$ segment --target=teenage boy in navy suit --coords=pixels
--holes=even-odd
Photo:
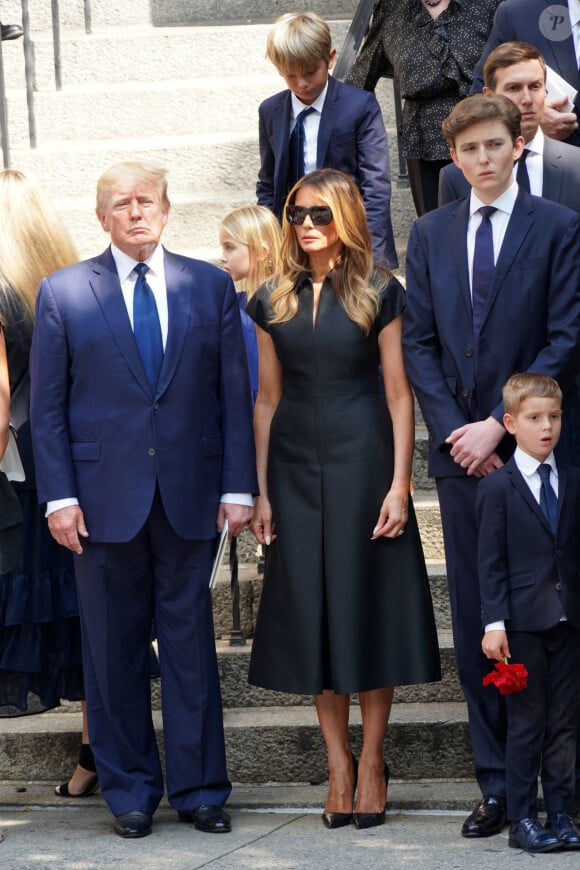
[[[475,507],[479,526],[478,563],[484,634],[481,648],[488,659],[511,659],[527,667],[528,687],[506,697],[507,721],[506,766],[507,810],[511,825],[508,845],[534,852],[580,848],[580,833],[569,814],[573,811],[577,723],[580,709],[580,539],[577,526],[580,513],[580,470],[556,460],[553,452],[561,433],[562,393],[555,380],[534,372],[513,375],[503,388],[504,426],[518,443],[514,454],[503,467],[479,483]],[[537,781],[540,768],[547,816],[546,828],[537,819]]]
[[[579,400],[573,384],[580,368],[580,217],[566,207],[532,196],[519,188],[512,175],[513,162],[523,153],[519,109],[506,97],[474,95],[458,103],[442,125],[455,163],[462,169],[472,188],[469,197],[450,203],[414,221],[407,253],[407,304],[402,331],[406,368],[428,428],[430,474],[435,477],[441,512],[456,658],[460,680],[467,703],[476,775],[484,799],[463,825],[462,834],[468,837],[486,837],[500,832],[506,819],[505,744],[505,705],[501,697],[482,686],[482,679],[489,667],[480,647],[481,617],[476,558],[478,533],[475,516],[475,498],[479,481],[507,461],[515,446],[503,423],[502,387],[514,371],[538,370],[558,380],[566,398],[560,454],[569,458],[575,433],[573,422]]]
[[[319,168],[333,168],[343,171],[354,179],[362,194],[372,239],[375,263],[393,268],[398,265],[390,213],[391,185],[387,137],[379,105],[374,95],[338,81],[329,76],[336,54],[327,22],[312,12],[286,14],[278,19],[268,37],[266,54],[289,88],[265,100],[259,107],[259,137],[261,164],[256,190],[258,203],[271,209],[281,221],[287,192],[304,173]]]

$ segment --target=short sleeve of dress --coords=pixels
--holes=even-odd
[[[269,322],[272,318],[272,314],[269,302],[270,294],[270,290],[266,284],[263,284],[248,302],[246,306],[245,311],[258,326],[268,333],[269,330]]]
[[[404,288],[396,278],[392,277],[384,287],[379,291],[380,303],[380,307],[377,319],[377,331],[379,332],[394,319],[404,311],[406,305],[405,292]]]

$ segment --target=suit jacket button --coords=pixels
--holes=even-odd
[[[560,558],[561,556],[562,558],[563,553],[561,549],[558,549],[556,552],[556,556]]]
[[[557,584],[556,582],[555,588],[557,591],[561,591],[562,587],[561,583],[559,581]]]
[[[157,401],[153,406],[154,411],[159,409],[159,404]]]
[[[462,396],[464,397],[468,397],[470,392],[468,389],[464,389],[462,392]]]
[[[466,357],[471,357],[473,353],[473,351],[469,348],[465,350],[465,353]]]
[[[150,456],[154,456],[156,453],[156,452],[155,448],[150,448],[148,449],[148,453]]]

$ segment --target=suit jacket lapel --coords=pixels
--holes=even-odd
[[[189,324],[194,280],[192,276],[185,268],[184,263],[165,249],[164,254],[165,276],[168,306],[168,336],[156,394],[158,397],[166,390],[172,379],[177,365],[180,359],[183,345]]]
[[[273,148],[276,160],[275,181],[275,188],[279,202],[275,203],[275,210],[277,214],[281,209],[286,197],[289,166],[289,137],[291,113],[291,98],[289,90],[282,93],[279,105],[273,107],[272,130]]]
[[[558,466],[558,514],[557,512],[558,522],[557,527],[559,531],[560,523],[560,517],[562,509],[562,506],[566,497],[566,493],[568,481],[568,476],[565,468]]]
[[[532,197],[520,188],[507,228],[497,262],[493,281],[488,296],[482,322],[482,329],[499,291],[508,274],[514,260],[526,236],[533,224],[534,207]]]
[[[561,197],[562,175],[560,163],[561,159],[561,155],[556,144],[546,137],[544,143],[543,166],[542,195],[545,198],[554,202],[559,202]]]
[[[539,504],[535,499],[528,485],[517,467],[513,456],[506,464],[506,468],[510,476],[511,481],[529,507],[541,521],[546,529],[551,533],[550,525]]]
[[[143,366],[141,358],[137,347],[123,296],[117,270],[109,247],[101,256],[92,261],[92,269],[93,273],[90,279],[90,284],[113,336],[118,346],[134,376],[149,396],[151,391]]]
[[[457,202],[455,207],[451,212],[449,224],[449,236],[451,249],[455,264],[456,272],[460,285],[461,295],[464,301],[469,319],[471,322],[473,312],[469,282],[467,251],[467,231],[468,227],[470,198],[468,197]]]
[[[318,134],[317,145],[317,167],[323,167],[325,164],[325,160],[331,135],[338,115],[339,103],[339,97],[337,81],[330,76],[328,80],[328,89],[326,98],[322,110]]]

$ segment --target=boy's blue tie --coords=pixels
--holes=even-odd
[[[308,107],[299,113],[296,119],[295,125],[289,140],[289,190],[305,173],[305,159],[304,155],[305,137],[304,119],[316,110],[312,107]]]
[[[149,269],[147,264],[141,262],[134,267],[138,275],[134,289],[133,312],[133,329],[135,338],[143,363],[147,377],[153,391],[156,387],[163,358],[163,348],[161,328],[156,303],[151,289],[144,276]]]
[[[557,525],[557,520],[558,502],[557,497],[550,483],[550,476],[551,468],[549,464],[542,464],[537,468],[541,479],[540,502],[540,506],[549,523],[551,531],[556,535]]]
[[[497,209],[492,206],[483,206],[478,210],[482,217],[481,223],[476,233],[473,263],[472,286],[473,327],[475,339],[479,336],[488,295],[493,279],[495,270],[493,240],[491,216]]]

